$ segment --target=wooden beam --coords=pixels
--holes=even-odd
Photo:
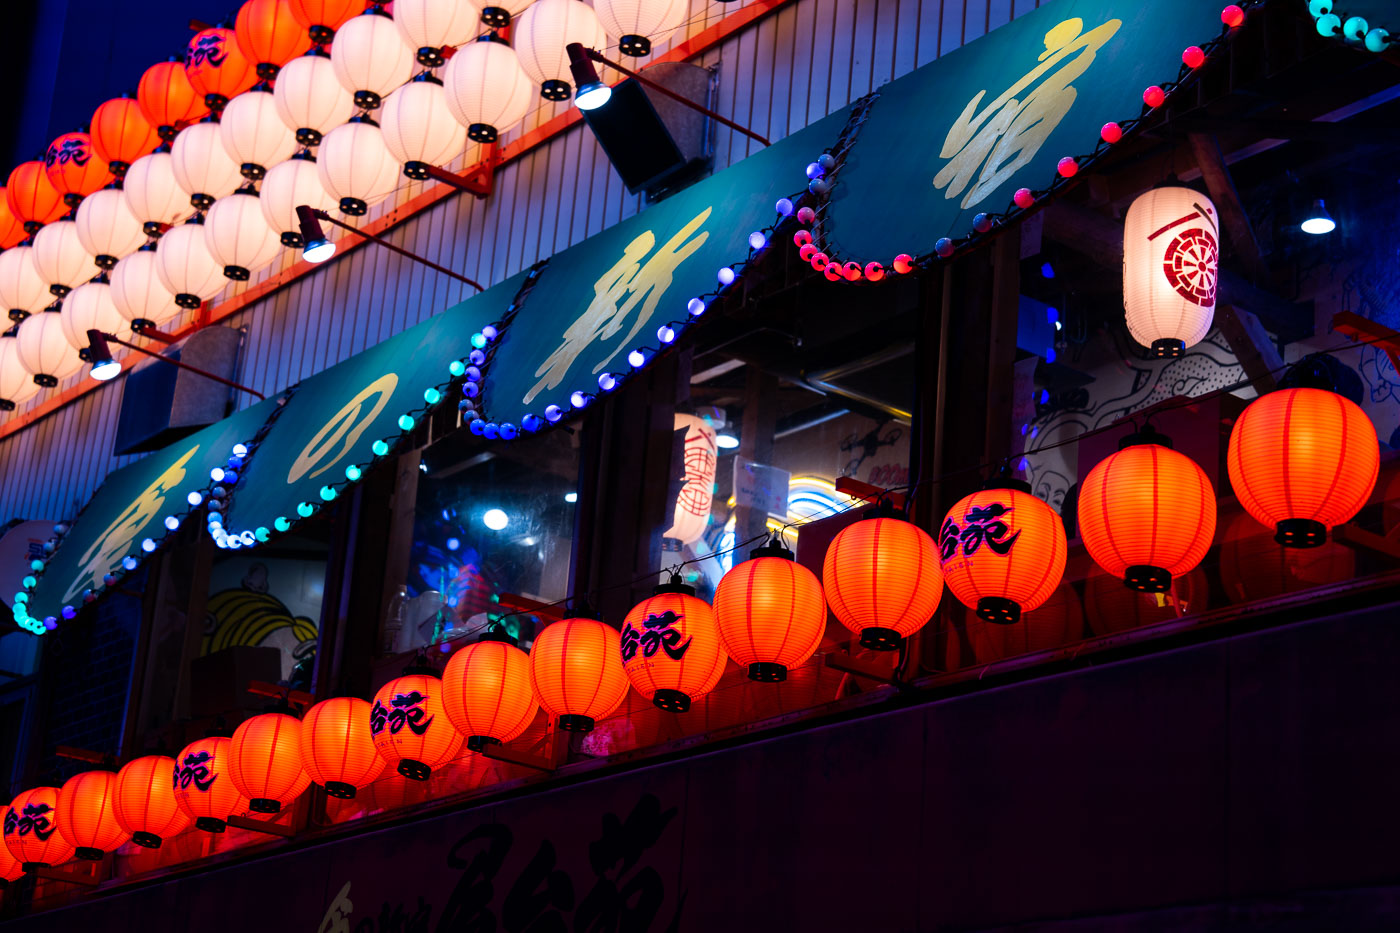
[[[1262,395],[1277,387],[1277,378],[1284,364],[1280,354],[1257,316],[1250,312],[1227,304],[1217,305],[1215,321],[1248,377],[1253,381],[1256,389]]]
[[[1208,190],[1218,212],[1221,224],[1229,235],[1230,242],[1248,277],[1257,284],[1268,284],[1269,271],[1253,229],[1225,161],[1216,136],[1200,133],[1190,133],[1190,143]]]

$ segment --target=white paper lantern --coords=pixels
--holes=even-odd
[[[155,243],[121,259],[110,273],[112,300],[120,315],[132,324],[133,329],[159,328],[179,315],[180,309],[175,301],[175,297],[159,278]]]
[[[1216,300],[1219,250],[1218,214],[1207,196],[1188,188],[1171,186],[1153,189],[1136,198],[1126,213],[1124,235],[1123,292],[1128,330],[1134,339],[1159,358],[1181,357],[1187,348],[1200,342],[1211,328]]]
[[[240,183],[239,165],[226,152],[222,144],[219,123],[203,121],[180,130],[172,146],[172,166],[176,182],[189,198],[189,203],[199,210],[207,210],[215,200],[232,192]]]
[[[521,65],[532,80],[538,84],[542,98],[554,101],[568,101],[572,91],[570,66],[566,46],[577,42],[587,49],[601,50],[607,46],[606,33],[593,8],[578,0],[536,0],[519,18],[512,31],[513,43]]]
[[[244,188],[215,202],[207,214],[204,226],[205,241],[210,253],[221,266],[224,277],[237,281],[247,281],[251,271],[271,262],[279,252],[280,246],[277,236],[264,217],[258,193],[250,188]]]
[[[176,304],[185,309],[197,309],[202,302],[219,294],[226,284],[222,266],[213,256],[207,246],[202,223],[196,218],[172,229],[161,238],[156,255],[156,271],[161,282],[175,297]]]
[[[143,231],[149,236],[159,236],[162,227],[174,225],[190,215],[193,210],[187,194],[182,191],[175,177],[171,153],[158,151],[139,158],[132,164],[124,180],[124,194],[132,213],[143,226]]]
[[[414,56],[387,13],[377,9],[370,9],[346,22],[337,32],[331,55],[335,73],[341,85],[353,94],[355,106],[365,109],[377,109],[383,96],[410,79]]]
[[[350,119],[354,111],[353,96],[340,83],[328,53],[320,47],[314,47],[311,51],[285,65],[279,74],[274,90],[274,100],[279,114],[285,126],[294,131],[296,142],[303,146],[318,146],[324,133]]]
[[[65,218],[47,225],[34,236],[33,259],[35,268],[51,294],[57,297],[63,297],[73,288],[89,280],[98,272],[93,257],[85,250],[79,237],[76,221]]]
[[[416,60],[425,67],[436,68],[445,64],[442,48],[460,46],[475,37],[480,27],[480,4],[471,0],[396,0],[393,11],[393,20],[406,46],[416,52]]]
[[[650,55],[654,43],[663,42],[685,23],[689,5],[688,0],[595,0],[594,8],[608,35],[619,39],[619,51],[634,58]]]
[[[122,189],[107,187],[87,196],[77,210],[75,218],[79,239],[86,252],[92,255],[100,268],[110,270],[120,258],[140,247],[146,239],[141,223],[132,212]]]
[[[441,80],[425,72],[391,93],[384,101],[379,120],[385,143],[395,160],[403,164],[403,174],[410,178],[423,179],[428,178],[428,166],[443,165],[462,152],[466,143],[466,130],[452,117]]]
[[[242,177],[252,180],[261,179],[270,167],[290,157],[296,150],[297,143],[293,131],[286,126],[279,115],[273,92],[264,85],[260,85],[251,90],[235,96],[224,109],[219,126],[221,142],[230,159],[238,164]]]
[[[317,164],[318,176],[325,191],[337,199],[340,210],[349,216],[363,216],[369,206],[387,197],[397,187],[400,166],[388,149],[379,126],[369,118],[357,117],[328,133],[318,151]]]
[[[483,6],[481,13],[481,21],[493,29],[501,29],[511,25],[513,18],[523,13],[530,5],[533,0],[492,0]]]
[[[0,410],[9,411],[33,397],[40,388],[18,358],[18,339],[13,335],[8,332],[0,336]]]
[[[72,349],[81,351],[89,346],[87,331],[93,329],[125,338],[129,333],[128,323],[116,308],[111,295],[111,287],[106,281],[92,281],[80,285],[65,297],[60,313],[60,317],[65,337]]]
[[[37,385],[50,388],[82,369],[83,362],[65,337],[61,316],[57,310],[47,310],[30,317],[20,324],[17,333],[18,357],[22,365],[32,376]]]
[[[521,66],[514,50],[491,33],[459,50],[445,68],[443,77],[450,111],[456,120],[468,129],[468,138],[481,143],[495,142],[500,131],[524,119],[534,95],[534,84]]]
[[[33,250],[31,246],[19,245],[0,252],[0,308],[8,312],[9,320],[20,321],[32,314],[44,310],[53,300],[46,283],[40,276],[33,262]]]
[[[300,204],[326,211],[338,210],[338,200],[326,192],[318,176],[316,159],[308,153],[303,152],[269,170],[267,177],[262,181],[259,202],[265,219],[274,232],[278,234],[283,245],[293,248],[300,248],[304,245],[300,233],[296,209]]]
[[[702,419],[693,415],[677,413],[674,417],[675,431],[685,430],[684,453],[684,483],[678,495],[673,515],[673,525],[662,536],[678,540],[687,546],[701,539],[709,525],[717,466],[718,449],[715,430]]]

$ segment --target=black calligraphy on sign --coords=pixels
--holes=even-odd
[[[62,146],[52,146],[45,152],[45,167],[52,167],[56,164],[65,165],[72,162],[81,168],[88,163],[90,156],[87,148],[80,139],[70,138],[63,140]]]
[[[423,736],[436,716],[427,714],[421,706],[429,697],[415,690],[405,694],[396,694],[392,697],[390,708],[384,707],[381,701],[376,699],[370,713],[370,729],[372,735],[378,735],[387,727],[391,735],[396,735],[406,726],[416,735]]]
[[[643,622],[644,631],[640,633],[628,622],[621,631],[621,653],[624,662],[630,661],[640,647],[645,657],[650,658],[662,649],[673,661],[681,661],[694,638],[688,639],[681,645],[682,633],[673,626],[684,618],[669,610],[659,615],[649,615]]]
[[[227,58],[227,53],[224,49],[224,37],[220,33],[199,35],[188,51],[188,65],[197,67],[206,63],[211,67],[220,67]]]
[[[951,559],[957,553],[960,543],[963,557],[972,557],[985,542],[990,551],[1005,557],[1021,534],[1019,530],[1007,537],[1009,526],[1004,519],[1013,509],[1000,503],[970,508],[964,515],[964,524],[961,528],[950,516],[939,532],[939,542],[943,562]]]
[[[214,757],[211,752],[204,750],[185,755],[183,762],[177,762],[174,768],[174,787],[180,789],[188,789],[192,783],[200,792],[207,792],[218,776],[212,772],[211,767]]]
[[[3,835],[8,836],[16,834],[21,837],[28,835],[32,832],[40,841],[47,841],[57,827],[51,820],[49,814],[53,813],[53,808],[47,804],[34,804],[26,803],[18,816],[13,807],[7,809],[5,817]]]

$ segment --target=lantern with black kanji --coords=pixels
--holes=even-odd
[[[195,93],[203,96],[205,106],[216,113],[222,110],[232,97],[252,87],[258,80],[255,65],[240,49],[233,30],[225,27],[210,27],[198,32],[190,40],[186,51],[185,72]]]
[[[116,815],[118,822],[136,845],[148,848],[160,848],[163,842],[188,828],[190,820],[176,801],[172,778],[175,771],[175,760],[169,756],[149,755],[134,759],[119,770],[116,800]]]
[[[67,210],[60,193],[49,180],[43,161],[29,161],[16,166],[11,172],[4,190],[8,206],[12,214],[22,222],[25,232],[31,236],[38,232],[44,225],[60,218]]]
[[[579,610],[581,615],[552,623],[537,635],[530,652],[531,682],[543,708],[557,718],[560,730],[590,733],[598,721],[616,711],[626,694],[629,685],[622,666],[619,632],[600,620],[582,615],[587,610]]]
[[[178,807],[193,821],[196,829],[212,833],[224,833],[229,814],[242,814],[250,809],[250,801],[234,785],[231,778],[232,742],[228,736],[209,736],[190,743],[176,756],[173,784]]]
[[[201,96],[192,86],[183,63],[179,58],[171,57],[168,61],[155,64],[145,71],[138,86],[137,99],[142,113],[150,124],[156,128],[159,138],[168,143],[174,139],[179,129],[203,117],[209,111]]]
[[[283,807],[297,798],[310,785],[310,778],[303,767],[301,755],[301,721],[285,712],[269,712],[247,719],[236,729],[231,740],[229,776],[236,789],[249,799],[249,809],[258,813],[280,813]]]
[[[749,679],[762,682],[782,682],[791,670],[813,656],[825,630],[827,607],[820,582],[811,571],[795,562],[792,552],[776,535],[768,544],[752,551],[750,559],[734,566],[719,582],[713,603],[722,642],[728,656],[747,670]]]
[[[24,873],[24,867],[20,860],[12,854],[7,846],[0,844],[0,888],[5,887],[8,883],[19,879]],[[0,807],[0,813],[8,811],[8,804]]]
[[[99,860],[127,840],[127,834],[116,819],[115,809],[118,786],[117,772],[109,770],[94,770],[80,773],[66,781],[59,792],[56,810],[59,829],[68,842],[75,846],[77,857],[86,860]]]
[[[370,730],[370,703],[357,697],[337,697],[317,703],[308,710],[302,720],[301,743],[302,762],[311,780],[323,786],[328,796],[341,799],[353,799],[358,790],[368,786],[376,780],[384,770],[385,762],[376,749]]]
[[[423,660],[406,669],[404,675],[388,682],[375,694],[369,714],[370,734],[380,755],[404,777],[421,781],[429,779],[433,770],[454,758],[460,750],[463,739],[445,715],[442,681]]]
[[[884,506],[866,518],[840,531],[828,546],[823,565],[823,590],[833,614],[848,628],[859,635],[861,646],[877,650],[897,650],[908,636],[929,622],[942,596],[943,580],[937,545],[928,534]]]
[[[18,860],[26,871],[39,867],[51,867],[65,863],[74,857],[75,848],[59,830],[57,811],[59,788],[42,785],[17,795],[5,811],[3,825],[3,838],[5,846],[13,857]]]
[[[161,141],[156,129],[143,114],[138,100],[125,94],[99,105],[93,113],[90,132],[93,149],[98,158],[106,162],[109,170],[117,178],[122,178],[132,162],[153,150]]]
[[[442,680],[445,710],[450,722],[465,739],[468,749],[481,753],[488,744],[502,744],[517,738],[533,721],[540,706],[531,683],[529,656],[517,647],[513,639],[501,632],[492,631],[483,636],[480,641],[465,646],[454,653],[444,669]]]
[[[69,132],[54,139],[45,152],[44,162],[46,174],[50,182],[61,195],[65,204],[71,208],[76,208],[86,196],[111,183],[115,179],[105,161],[95,155],[90,135],[85,132]]]
[[[677,713],[687,712],[694,701],[710,692],[718,682],[728,660],[721,639],[714,609],[676,574],[667,583],[656,587],[652,596],[636,605],[625,617],[620,635],[620,650],[624,672],[634,688],[661,710]]]

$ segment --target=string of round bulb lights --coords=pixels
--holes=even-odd
[[[1392,44],[1391,32],[1386,28],[1372,25],[1364,17],[1350,14],[1335,7],[1334,0],[1308,0],[1308,9],[1313,18],[1318,34],[1324,37],[1340,39],[1350,45],[1363,48],[1378,55],[1388,50]]]

